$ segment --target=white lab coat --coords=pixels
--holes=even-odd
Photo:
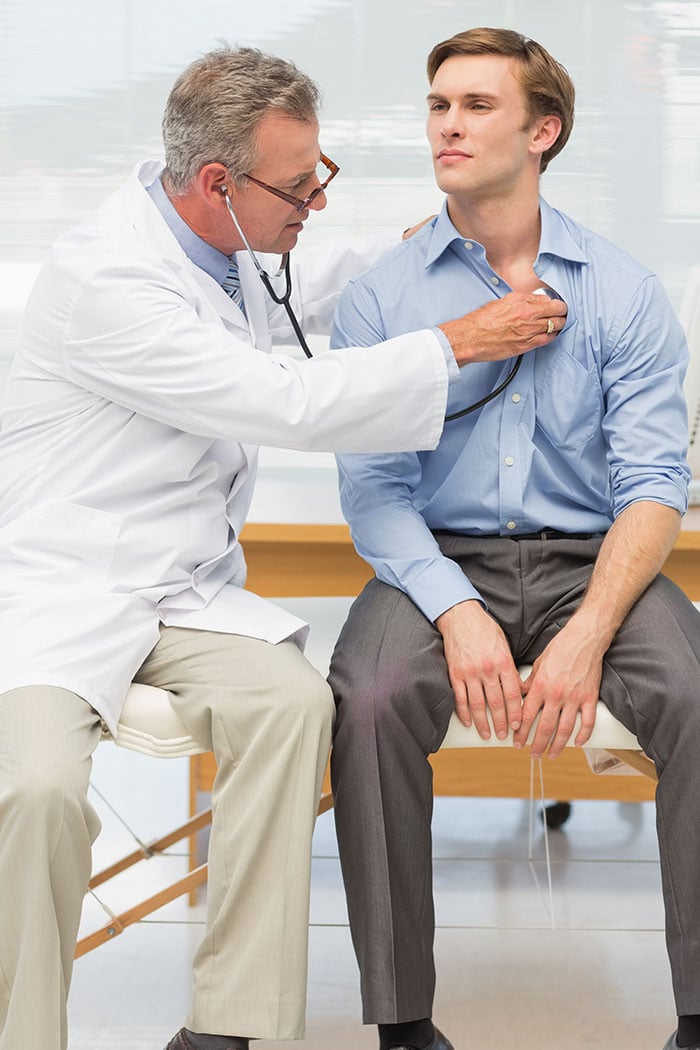
[[[272,305],[247,255],[238,256],[247,319],[215,281],[187,258],[146,192],[160,165],[147,161],[90,219],[58,241],[30,296],[10,378],[0,434],[0,692],[25,685],[48,684],[72,690],[90,702],[113,730],[131,679],[158,639],[159,622],[240,634],[276,641],[304,632],[304,623],[244,589],[246,568],[238,538],[250,503],[258,445],[351,452],[433,448],[441,433],[448,381],[444,350],[428,330],[373,348],[322,354],[310,363],[270,353],[272,341],[294,342],[283,309]],[[381,249],[375,244],[357,250],[322,244],[295,263],[295,302],[307,332],[328,330],[338,292],[347,280],[375,261]]]

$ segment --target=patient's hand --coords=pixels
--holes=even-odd
[[[434,623],[442,635],[449,676],[455,695],[457,715],[467,727],[473,723],[482,738],[489,739],[491,734],[486,709],[490,711],[497,738],[505,739],[509,728],[515,730],[520,726],[522,702],[521,681],[503,631],[477,600],[470,600],[458,604],[439,616]]]
[[[531,757],[539,758],[548,751],[550,758],[556,758],[562,753],[573,731],[580,713],[581,723],[574,742],[578,746],[583,746],[590,737],[594,726],[602,672],[602,656],[597,638],[592,639],[578,629],[579,620],[574,616],[548,644],[542,653],[534,662],[531,674],[524,684],[524,698],[521,727],[514,737],[515,746],[522,746],[526,741],[534,719],[540,713],[539,722],[532,741]]]

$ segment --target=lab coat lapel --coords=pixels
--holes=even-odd
[[[162,171],[162,163],[155,161],[149,161],[137,167],[123,189],[125,206],[131,220],[146,244],[153,245],[161,256],[170,261],[177,277],[190,286],[193,280],[212,305],[214,311],[223,323],[239,337],[243,337],[248,341],[249,325],[244,314],[218,283],[189,259],[148,195],[146,188]]]
[[[162,163],[151,161],[137,167],[123,189],[125,206],[132,221],[146,243],[155,244],[159,252],[172,263],[174,272],[187,286],[195,285],[211,308],[211,318],[204,315],[201,319],[221,323],[237,338],[257,348],[256,336],[258,331],[262,349],[269,351],[270,341],[266,317],[259,289],[255,288],[255,281],[263,288],[252,266],[253,277],[240,278],[247,311],[245,315],[217,282],[188,258],[148,195],[145,188],[162,170]],[[258,446],[233,442],[243,453],[244,461],[234,479],[229,499],[239,491],[248,479],[257,462]],[[249,298],[255,325],[247,319]]]
[[[258,349],[269,354],[271,348],[271,342],[268,319],[268,297],[262,282],[252,261],[246,252],[237,252],[236,257],[238,265],[244,304],[250,332],[251,343]],[[267,261],[266,257],[260,256],[260,263],[264,267]]]

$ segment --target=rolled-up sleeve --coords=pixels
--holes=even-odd
[[[608,350],[602,376],[605,410],[603,424],[607,437],[613,511],[615,517],[633,502],[648,500],[670,506],[683,514],[687,508],[688,465],[686,461],[688,428],[683,383],[688,360],[688,351],[683,330],[658,279],[649,274],[621,307],[608,332]]]

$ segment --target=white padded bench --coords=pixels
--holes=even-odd
[[[167,691],[146,685],[132,684],[125,703],[114,742],[119,746],[158,758],[175,758],[203,753],[204,749],[192,738],[172,706]],[[641,750],[636,737],[613,717],[603,702],[597,704],[596,722],[587,748],[610,750]],[[481,738],[474,726],[467,727],[453,714],[442,748],[512,747],[512,732],[501,741],[494,734],[487,741]],[[522,667],[520,676],[525,678],[530,668]],[[569,746],[573,746],[575,731],[569,741]],[[106,739],[112,739],[107,733]]]
[[[161,758],[178,758],[203,753],[204,749],[193,739],[172,706],[169,693],[165,690],[151,686],[133,683],[129,689],[114,738],[105,730],[105,739],[113,739],[117,745],[146,755]]]
[[[115,738],[105,731],[105,739],[112,740],[119,746],[156,758],[182,758],[204,753],[204,749],[191,736],[171,704],[167,690],[140,684],[132,684],[128,692]],[[191,893],[207,879],[207,864],[202,864],[164,890],[116,916],[103,905],[110,918],[105,926],[78,942],[76,958],[120,934],[124,929],[184,893]],[[595,726],[587,747],[609,751],[648,775],[653,775],[653,764],[641,752],[636,738],[612,716],[603,703],[599,701]],[[139,849],[93,877],[90,882],[91,891],[112,877],[141,860],[162,852],[184,838],[192,836],[211,822],[211,809],[197,815],[164,837]],[[483,740],[473,726],[466,728],[453,713],[442,747],[447,748],[512,748],[512,733],[500,741],[492,731],[491,739]],[[328,792],[320,800],[319,813],[332,807],[332,797]],[[530,669],[523,666],[520,671],[525,678]],[[568,746],[573,746],[574,732]]]

